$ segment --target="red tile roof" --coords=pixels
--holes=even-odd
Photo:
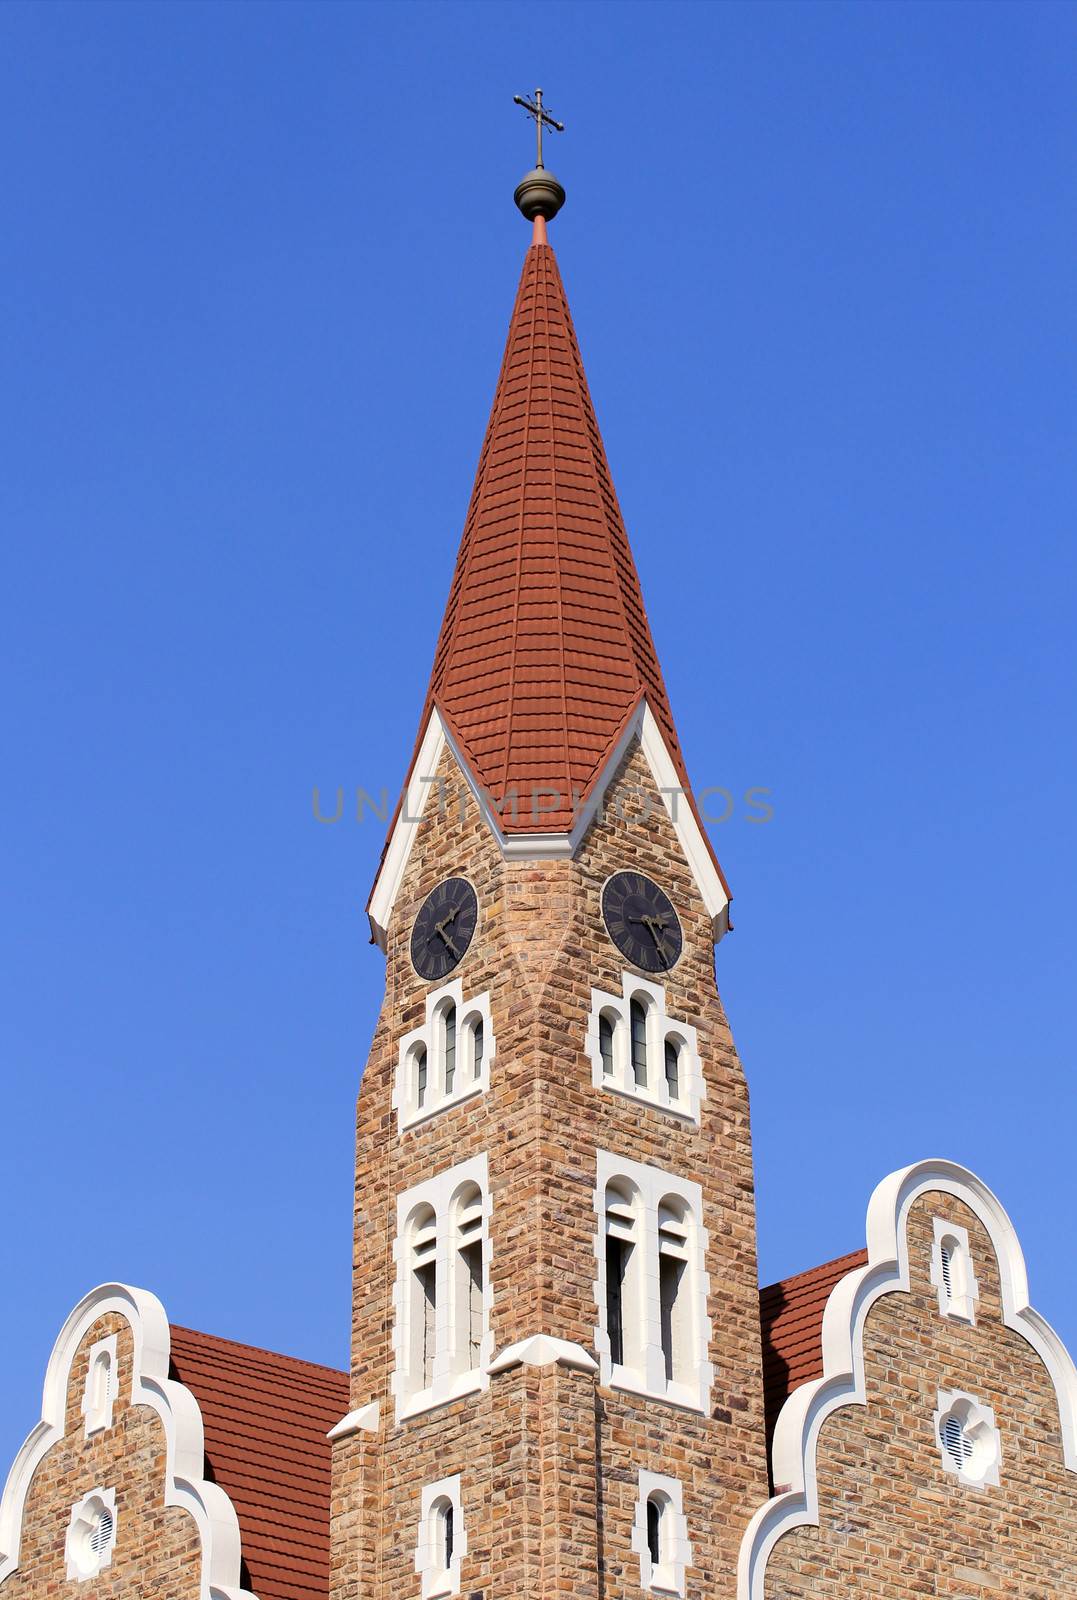
[[[348,1374],[183,1328],[172,1326],[172,1373],[194,1393],[203,1415],[207,1474],[230,1496],[238,1516],[246,1570],[243,1583],[262,1600],[325,1600],[329,1592],[330,1451],[325,1434],[348,1411]]]
[[[773,1432],[778,1414],[788,1395],[801,1384],[823,1376],[821,1337],[823,1313],[832,1289],[847,1273],[866,1264],[868,1254],[862,1249],[765,1288],[760,1292],[764,1378],[764,1401],[768,1442]]]
[[[520,801],[516,817],[505,807],[504,832],[566,831],[572,826],[572,796],[586,797],[630,716],[645,694],[686,790],[687,777],[631,551],[611,478],[556,260],[549,245],[535,244],[527,250],[501,369],[437,648],[419,737],[436,702],[477,779],[500,805],[514,786]],[[536,816],[531,795],[535,786],[556,789],[561,804]]]

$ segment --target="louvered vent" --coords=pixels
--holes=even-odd
[[[114,1524],[111,1511],[106,1507],[97,1515],[90,1534],[90,1547],[95,1557],[99,1557],[106,1552],[111,1544]]]
[[[948,1299],[952,1299],[953,1293],[953,1282],[952,1265],[953,1245],[948,1241],[943,1241],[941,1248],[941,1269],[944,1288]]]
[[[967,1435],[960,1419],[955,1415],[951,1414],[944,1419],[942,1427],[942,1436],[944,1447],[951,1460],[959,1470],[965,1469],[971,1460],[974,1452],[973,1444]]]

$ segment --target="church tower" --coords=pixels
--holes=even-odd
[[[333,1432],[333,1600],[464,1595],[473,1600],[614,1600],[642,1594],[731,1597],[745,1521],[767,1495],[753,1181],[747,1088],[714,981],[714,945],[728,927],[728,892],[696,808],[547,226],[565,196],[541,162],[516,191],[532,229],[402,803],[393,821],[368,908],[386,962],[385,1000],[358,1098],[350,1412]]]

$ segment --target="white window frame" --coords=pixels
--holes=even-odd
[[[937,1290],[940,1315],[974,1325],[979,1298],[978,1282],[974,1273],[967,1229],[938,1216],[933,1219],[934,1242],[932,1250],[930,1280]],[[943,1248],[946,1243],[952,1244],[950,1271],[951,1285],[947,1289],[943,1268]],[[956,1260],[959,1284],[953,1283]]]
[[[682,1504],[682,1486],[678,1479],[641,1469],[639,1473],[638,1494],[630,1546],[640,1559],[640,1584],[645,1591],[681,1597],[685,1595],[686,1569],[692,1565],[693,1554]],[[647,1506],[655,1494],[661,1495],[668,1502],[663,1521],[663,1534],[668,1547],[668,1558],[655,1567],[650,1558],[647,1522]]]
[[[488,1089],[495,1044],[488,991],[465,1000],[462,980],[458,978],[430,992],[425,1000],[426,1016],[423,1024],[405,1035],[400,1041],[392,1103],[397,1114],[398,1132],[412,1128]],[[444,1035],[440,1017],[450,1004],[456,1007],[456,1069],[453,1089],[445,1092]],[[415,1076],[416,1054],[423,1047],[427,1053],[427,1090],[423,1105],[417,1103]],[[474,1069],[473,1046],[475,1022],[483,1028],[483,1053],[477,1074]]]
[[[622,973],[622,995],[616,995],[592,987],[585,1050],[592,1066],[593,1087],[654,1106],[699,1126],[700,1108],[706,1093],[696,1028],[667,1014],[665,987],[627,971]],[[631,1054],[631,1004],[636,999],[644,1005],[647,1015],[648,1084],[644,1087],[635,1083]],[[670,1099],[665,1073],[665,1041],[673,1040],[678,1052],[679,1091],[676,1100]],[[600,1027],[603,1014],[613,1021],[613,1075],[605,1073],[601,1052]]]
[[[391,1381],[397,1422],[434,1408],[460,1396],[489,1387],[487,1367],[493,1356],[490,1217],[491,1213],[487,1156],[483,1152],[400,1194],[397,1198],[397,1226],[392,1255],[396,1265],[393,1338],[394,1370]],[[461,1193],[474,1186],[480,1191],[481,1212],[478,1236],[482,1254],[482,1329],[477,1367],[461,1367],[460,1353],[467,1332],[461,1324],[457,1254],[459,1235],[457,1204]],[[418,1210],[428,1207],[434,1214],[435,1316],[435,1349],[431,1383],[417,1388],[413,1377],[417,1358],[414,1334],[410,1222]]]
[[[117,1537],[116,1488],[96,1486],[72,1506],[65,1542],[66,1576],[68,1580],[81,1582],[96,1576],[111,1563]],[[102,1550],[95,1552],[89,1547],[94,1522],[104,1509],[108,1511],[112,1521],[111,1533],[108,1543]]]
[[[705,1268],[708,1234],[703,1226],[701,1185],[662,1169],[599,1150],[593,1200],[597,1222],[595,1245],[597,1273],[594,1291],[599,1317],[594,1331],[602,1384],[705,1413],[709,1408],[714,1369],[709,1359],[712,1325],[706,1311],[711,1282]],[[667,1196],[680,1200],[690,1218],[685,1254],[687,1281],[682,1291],[688,1295],[688,1332],[692,1347],[693,1378],[689,1381],[667,1380],[662,1346],[659,1265],[660,1239],[659,1206]],[[635,1339],[625,1338],[625,1362],[614,1364],[607,1325],[606,1268],[606,1196],[609,1184],[618,1182],[635,1192],[635,1260],[630,1263],[623,1323],[634,1317]]]
[[[467,1538],[461,1505],[461,1477],[459,1473],[424,1486],[421,1495],[420,1519],[414,1558],[415,1571],[420,1575],[422,1600],[440,1600],[460,1593],[461,1583],[460,1571],[462,1558],[467,1553]],[[447,1501],[453,1512],[453,1556],[447,1569],[439,1559],[436,1509],[440,1501]]]
[[[956,1477],[961,1483],[974,1489],[998,1485],[1001,1460],[1001,1438],[992,1409],[964,1391],[940,1389],[933,1424],[944,1472]],[[956,1415],[965,1431],[973,1437],[975,1455],[967,1465],[958,1465],[946,1446],[943,1435],[944,1424],[951,1415]]]
[[[118,1335],[112,1334],[95,1342],[89,1352],[87,1373],[81,1408],[85,1421],[85,1438],[112,1427],[114,1402],[118,1391]],[[104,1364],[106,1368],[103,1395],[99,1374]]]

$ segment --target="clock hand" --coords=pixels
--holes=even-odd
[[[438,924],[435,931],[449,950],[453,955],[459,957],[459,953],[455,945],[450,937],[444,930],[443,925]]]

